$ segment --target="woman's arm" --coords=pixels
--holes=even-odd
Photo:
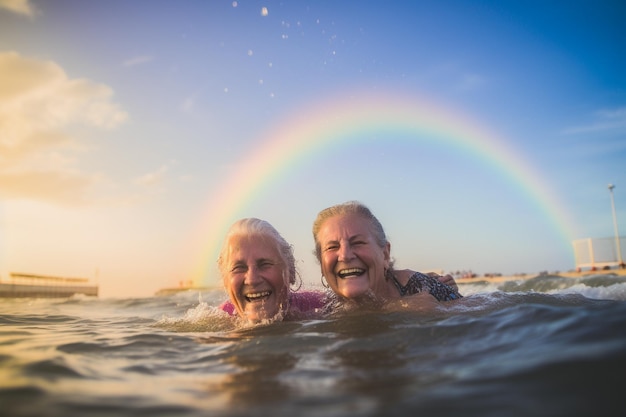
[[[428,275],[439,280],[442,283],[449,286],[458,292],[458,286],[456,282],[453,277],[449,274],[447,274],[443,276],[437,274],[433,272],[430,272],[425,275]]]

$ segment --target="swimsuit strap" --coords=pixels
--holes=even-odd
[[[426,289],[432,294],[431,288],[433,281],[438,282],[437,280],[431,277],[419,272],[415,271],[409,278],[406,285],[402,286],[394,275],[394,281],[399,291],[401,296],[412,295],[420,293]]]
[[[405,296],[407,292],[407,287],[400,284],[395,275],[394,273],[392,276],[394,284],[395,284],[401,296]]]

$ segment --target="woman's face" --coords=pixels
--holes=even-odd
[[[233,236],[229,240],[224,282],[227,292],[239,315],[253,322],[276,318],[279,313],[283,313],[288,309],[289,279],[286,268],[273,239],[261,236]]]
[[[322,225],[319,231],[317,239],[321,246],[321,266],[322,272],[330,287],[336,294],[349,299],[356,299],[369,294],[382,294],[387,285],[384,276],[385,269],[389,266],[390,256],[390,246],[388,242],[382,249],[377,243],[369,220],[359,215],[353,214],[339,215],[328,218]]]

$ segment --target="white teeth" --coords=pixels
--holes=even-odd
[[[252,301],[263,298],[267,297],[272,293],[269,291],[265,291],[261,292],[246,294],[246,298],[250,301]]]
[[[348,276],[356,276],[360,275],[365,272],[364,271],[363,269],[357,268],[349,268],[347,269],[339,270],[338,275],[340,278],[344,278]]]

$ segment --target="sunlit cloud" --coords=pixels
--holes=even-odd
[[[613,109],[602,109],[595,112],[594,119],[591,123],[584,125],[574,126],[563,129],[561,133],[567,135],[606,131],[621,131],[626,133],[626,106]]]
[[[123,62],[123,66],[126,67],[132,67],[143,64],[147,63],[154,60],[154,56],[144,55],[134,57],[130,58]]]
[[[23,172],[0,172],[0,198],[5,200],[14,199],[25,199],[49,201],[71,205],[82,204],[86,202],[88,189],[93,183],[95,179],[89,177],[80,173],[53,171],[27,171]]]
[[[30,0],[0,0],[0,9],[4,9],[14,13],[33,18],[39,11],[31,4]]]
[[[75,153],[86,149],[86,145],[71,135],[71,129],[77,126],[102,129],[111,129],[117,127],[127,119],[127,114],[112,101],[113,91],[107,86],[84,79],[70,79],[62,68],[54,62],[25,57],[16,52],[0,53],[0,112],[0,194],[5,198],[24,198],[73,202],[81,200],[85,191],[94,180],[94,176],[78,171],[75,167]]]
[[[153,171],[149,172],[138,177],[133,181],[135,185],[146,187],[156,187],[164,184],[169,177],[169,173],[172,168],[177,164],[177,160],[172,160],[163,164],[157,169]]]

